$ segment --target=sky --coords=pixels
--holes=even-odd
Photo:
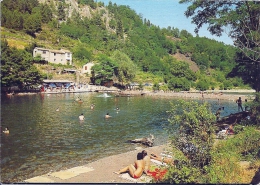
[[[179,0],[98,0],[105,3],[105,5],[108,5],[109,1],[118,5],[127,5],[137,13],[142,15],[143,19],[145,18],[150,21],[153,25],[159,26],[161,28],[166,28],[169,26],[177,28],[181,31],[182,29],[186,30],[190,33],[195,36],[194,30],[196,25],[191,23],[191,19],[186,17],[184,13],[188,6],[188,4],[179,4]],[[200,37],[207,37],[211,39],[214,39],[221,42],[232,45],[233,41],[228,37],[226,33],[223,33],[223,36],[219,37],[213,36],[207,31],[207,27],[205,26],[200,29],[199,33],[198,33]]]

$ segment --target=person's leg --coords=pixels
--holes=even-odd
[[[129,173],[131,176],[132,177],[134,177],[134,173],[136,170],[136,169],[131,163],[128,167]]]
[[[129,171],[129,166],[126,167],[121,169],[117,172],[113,172],[117,174],[118,174]]]

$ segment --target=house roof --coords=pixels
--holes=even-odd
[[[71,83],[74,81],[66,80],[43,80],[44,83]]]
[[[36,47],[35,49],[47,51],[55,53],[59,53],[61,54],[68,53],[72,53],[68,50],[63,49],[57,50],[44,48]]]

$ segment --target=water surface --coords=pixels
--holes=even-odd
[[[137,144],[129,144],[128,140],[137,138],[146,137],[151,133],[155,136],[155,145],[159,145],[167,142],[167,135],[165,129],[168,125],[168,115],[166,111],[170,109],[170,101],[176,101],[176,99],[140,96],[136,97],[115,97],[111,94],[91,93],[82,93],[78,94],[69,93],[65,94],[41,94],[7,97],[2,94],[1,101],[1,124],[2,128],[8,126],[10,130],[10,135],[1,134],[1,182],[20,182],[23,180],[51,172],[86,164],[107,156],[132,150],[141,145]],[[233,102],[220,102],[213,100],[208,100],[212,106],[212,111],[216,111],[220,106],[224,106],[226,110],[221,114],[224,116],[237,111],[237,105]],[[85,121],[79,121],[78,117],[82,112],[85,117]],[[85,102],[81,103],[73,101],[79,97]],[[103,118],[108,112],[112,117],[108,119]],[[89,109],[91,104],[95,104],[94,110]],[[121,111],[115,111],[118,106]],[[59,106],[59,112],[55,111]]]

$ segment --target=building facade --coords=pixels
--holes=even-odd
[[[55,50],[43,48],[35,47],[33,53],[33,57],[35,57],[40,56],[42,60],[49,61],[47,62],[58,64],[68,65],[72,65],[72,53],[68,50],[60,49],[62,50]]]
[[[94,64],[93,62],[90,62],[86,64],[82,67],[81,73],[85,74],[88,73],[88,75],[91,75],[91,67],[95,65]]]

